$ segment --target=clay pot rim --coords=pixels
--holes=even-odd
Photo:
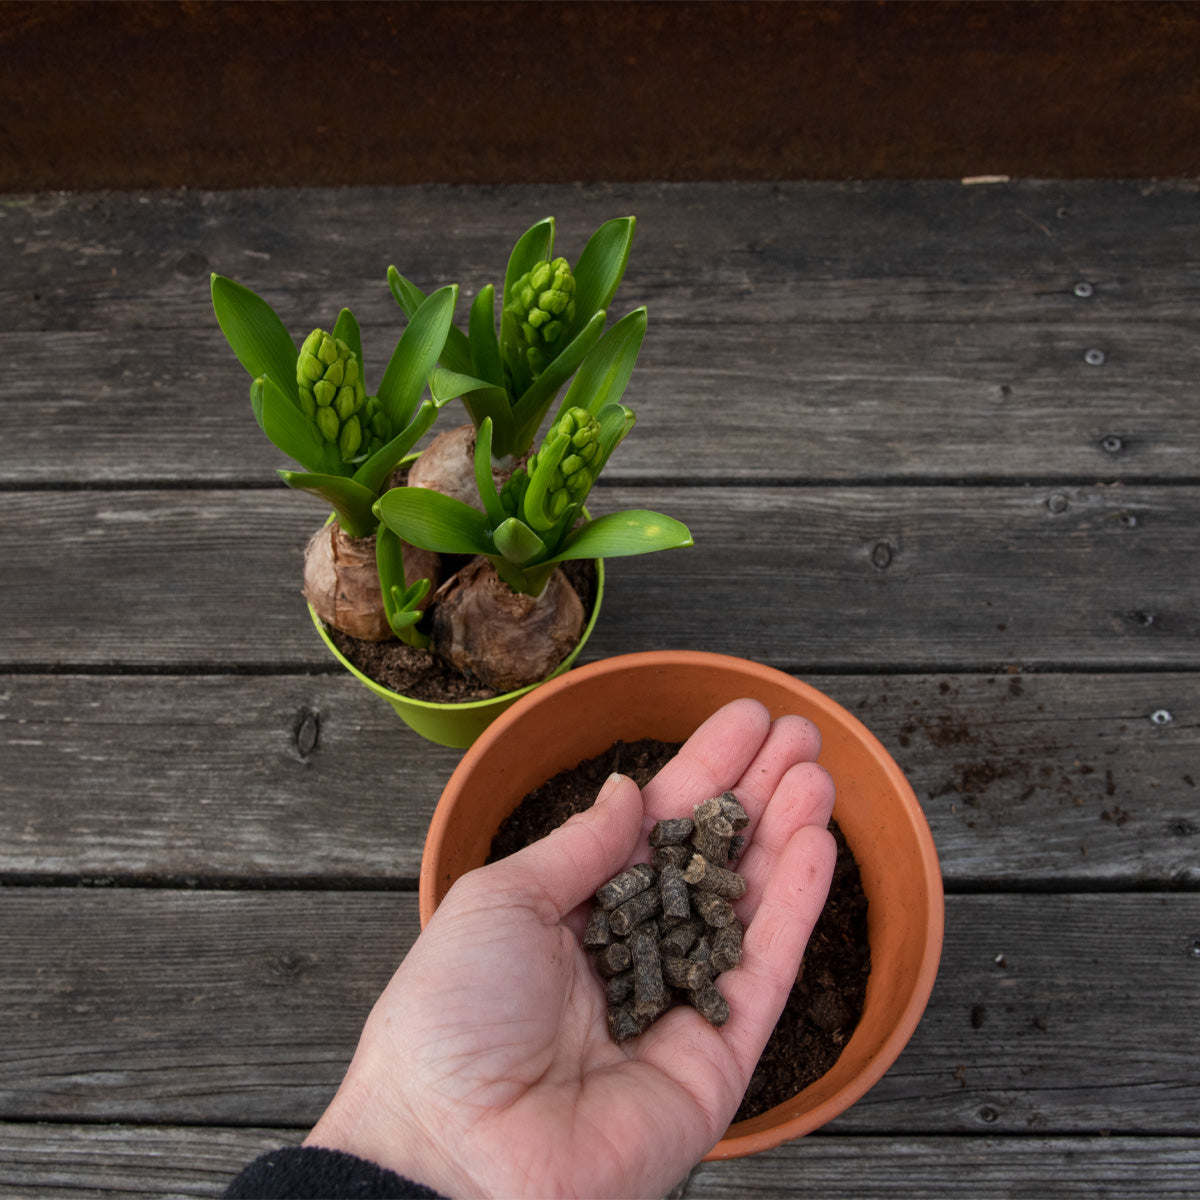
[[[429,828],[421,864],[419,889],[420,922],[423,929],[436,907],[437,877],[456,797],[475,766],[521,717],[529,705],[553,702],[563,691],[584,688],[598,675],[642,669],[703,668],[737,672],[772,688],[786,687],[850,733],[873,763],[886,777],[913,834],[919,868],[914,891],[925,894],[919,915],[925,926],[919,965],[889,1032],[866,1062],[844,1085],[806,1109],[799,1103],[810,1089],[820,1087],[820,1080],[780,1105],[755,1118],[733,1125],[705,1157],[707,1161],[743,1156],[767,1150],[811,1132],[846,1110],[880,1080],[910,1039],[926,1007],[938,969],[944,933],[944,898],[940,868],[933,838],[913,789],[882,743],[853,714],[819,690],[777,669],[737,657],[700,651],[663,650],[636,653],[594,661],[540,685],[534,693],[520,699],[485,730],[463,756],[441,795]]]

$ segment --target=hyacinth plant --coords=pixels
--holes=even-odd
[[[210,282],[214,312],[230,347],[251,376],[250,403],[258,425],[277,448],[305,469],[278,471],[287,486],[321,497],[334,509],[335,520],[312,536],[306,551],[304,592],[324,622],[366,640],[386,640],[394,635],[416,643],[423,639],[416,629],[430,590],[431,578],[418,572],[427,560],[406,564],[398,539],[380,528],[374,507],[398,465],[434,423],[438,405],[422,397],[451,325],[458,290],[452,286],[435,291],[417,307],[393,352],[375,393],[367,394],[360,328],[351,310],[342,309],[331,331],[314,329],[298,348],[276,312],[250,289],[215,273]]]
[[[442,590],[432,632],[436,651],[459,667],[498,687],[513,688],[542,677],[580,636],[585,613],[558,567],[567,561],[635,555],[692,545],[692,536],[684,524],[660,513],[636,508],[590,518],[584,507],[588,494],[618,444],[634,426],[635,414],[620,401],[631,376],[646,330],[646,310],[642,307],[613,325],[586,355],[537,451],[498,488],[493,477],[493,419],[485,415],[476,433],[473,466],[479,506],[429,488],[408,486],[389,489],[374,506],[377,517],[404,543],[436,554],[473,556],[470,565]],[[537,626],[545,655],[531,655],[506,629]]]
[[[506,463],[516,461],[529,450],[555,398],[603,334],[609,307],[625,273],[635,228],[635,217],[608,220],[591,235],[573,271],[564,257],[554,255],[555,219],[541,219],[519,238],[510,254],[504,278],[499,326],[497,334],[494,285],[482,287],[470,307],[467,332],[452,326],[429,388],[439,404],[460,397],[476,429],[491,419],[493,460]],[[388,271],[389,286],[400,307],[410,319],[424,299],[424,292],[392,267]],[[468,454],[458,469],[468,476],[472,457]]]

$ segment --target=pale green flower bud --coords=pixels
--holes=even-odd
[[[529,459],[527,467],[531,485],[525,494],[526,520],[533,529],[544,530],[555,524],[573,503],[582,503],[593,485],[601,453],[599,422],[584,409],[575,407],[567,410],[549,430],[538,452]],[[566,437],[568,450],[554,468],[541,461],[549,446],[560,443]]]
[[[365,389],[357,357],[345,342],[320,329],[315,329],[305,340],[298,356],[296,376],[301,410],[315,420],[322,437],[328,442],[337,444],[343,460],[349,461],[361,448],[364,440],[362,424],[358,416],[366,404]]]
[[[550,261],[541,260],[512,286],[507,312],[520,334],[517,345],[511,349],[523,358],[532,378],[536,379],[563,347],[566,341],[565,334],[575,316],[575,280],[566,259],[560,257]]]

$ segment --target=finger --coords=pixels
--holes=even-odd
[[[722,975],[717,983],[729,1004],[731,1018],[722,1031],[742,1074],[744,1088],[781,1013],[795,979],[805,946],[826,900],[836,860],[836,843],[827,830],[806,824],[791,837],[779,855],[774,871],[766,882],[752,920],[746,930],[740,965]]]
[[[663,817],[689,815],[695,805],[732,787],[740,779],[766,739],[771,726],[769,712],[758,701],[740,698],[725,705],[705,721],[688,739],[675,757],[668,762],[644,788],[647,827]]]
[[[835,796],[834,781],[827,771],[814,762],[800,762],[791,766],[780,780],[753,833],[753,837],[737,865],[737,870],[747,881],[746,893],[737,904],[738,916],[747,924],[754,914],[765,888],[791,838],[804,826],[828,827]]]
[[[750,824],[745,832],[747,840],[753,838],[757,822],[770,802],[786,772],[798,763],[815,761],[820,752],[821,738],[818,728],[808,719],[795,715],[785,715],[773,721],[766,737],[755,756],[732,789],[750,818]]]
[[[513,889],[547,905],[546,920],[555,922],[591,896],[597,888],[622,869],[641,833],[643,811],[640,790],[628,776],[613,774],[605,783],[592,806],[574,816],[545,837],[486,869],[492,872],[490,887]]]

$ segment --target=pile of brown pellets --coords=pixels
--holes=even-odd
[[[697,805],[691,818],[660,820],[650,832],[651,862],[638,864],[613,878],[596,892],[596,904],[584,935],[584,949],[595,955],[600,974],[606,981],[609,1032],[615,1041],[624,1042],[640,1034],[653,1021],[677,1004],[690,1003],[711,1025],[722,1026],[729,1018],[728,1004],[713,983],[717,976],[740,962],[743,931],[731,904],[745,893],[746,880],[726,865],[739,856],[748,816],[731,791]]]

